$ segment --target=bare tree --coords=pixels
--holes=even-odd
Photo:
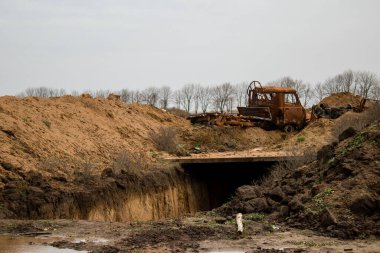
[[[356,91],[356,85],[354,86],[355,82],[354,73],[352,70],[347,70],[343,72],[343,73],[335,75],[333,78],[329,78],[326,80],[324,85],[327,90],[328,94],[331,94],[339,92],[351,92],[355,93]]]
[[[233,89],[231,84],[229,83],[224,83],[224,84],[216,86],[213,89],[213,99],[214,105],[216,110],[221,112],[222,114],[227,105],[227,103],[233,93]]]
[[[236,98],[237,104],[237,106],[247,106],[247,98],[248,98],[247,94],[247,90],[248,84],[245,82],[241,83],[240,83],[234,86],[234,93]]]
[[[197,114],[198,112],[200,100],[201,93],[202,87],[200,84],[196,84],[194,87],[194,113]]]
[[[306,107],[310,104],[309,103],[313,96],[313,90],[309,82],[308,85],[307,83],[304,90],[303,99],[303,106]]]
[[[159,90],[157,88],[153,87],[151,87],[144,89],[142,92],[143,102],[152,106],[156,106],[158,101],[159,94]]]
[[[376,75],[373,73],[366,71],[358,71],[356,75],[356,81],[358,85],[359,93],[362,97],[367,98],[372,87],[378,85],[379,81]]]
[[[373,87],[372,86],[371,94],[371,98],[375,100],[380,100],[380,85],[378,82],[378,84]]]
[[[326,79],[324,83],[323,84],[323,85],[326,95],[330,95],[334,93],[340,92],[339,88],[340,87],[336,85],[336,79],[332,78],[327,78],[329,79]]]
[[[208,87],[200,87],[199,94],[199,102],[201,106],[202,112],[205,114],[210,104],[211,97],[211,91],[210,87],[206,86]]]
[[[72,95],[70,96],[79,96],[79,92],[76,90],[72,90],[70,94]]]
[[[131,103],[135,103],[139,104],[142,103],[143,99],[143,94],[138,90],[134,91],[131,91],[130,94],[130,99]]]
[[[43,87],[38,87],[36,88],[27,88],[24,93],[25,93],[26,96],[33,96],[45,98],[52,97],[57,97],[62,96],[66,94],[66,91],[63,89],[58,89]]]
[[[171,94],[171,88],[168,86],[164,86],[159,89],[160,106],[161,108],[166,109],[168,108],[169,101]]]
[[[234,98],[233,96],[229,96],[226,101],[226,108],[227,112],[232,113],[234,102]]]
[[[295,85],[295,80],[292,78],[288,76],[286,76],[273,81],[268,82],[268,85],[273,86],[290,87],[294,87]]]
[[[109,90],[98,90],[94,91],[90,91],[89,94],[90,94],[94,97],[101,97],[105,98],[109,96],[112,92]]]
[[[356,90],[356,87],[351,87],[353,86],[355,82],[353,81],[355,80],[354,73],[352,70],[347,70],[341,74],[342,90],[345,92],[351,92],[355,94]]]
[[[314,90],[314,94],[317,98],[319,102],[320,101],[326,96],[326,94],[323,84],[319,82],[319,83],[316,84]]]
[[[175,90],[173,94],[174,101],[176,108],[181,109],[182,101],[182,94],[181,90]]]
[[[128,103],[126,102],[130,102],[131,96],[131,95],[128,89],[123,89],[119,92],[120,96],[120,97],[122,101]]]
[[[182,99],[181,102],[185,111],[188,112],[190,112],[193,100],[195,87],[194,84],[187,84],[183,86],[181,90],[182,95],[181,98]]]

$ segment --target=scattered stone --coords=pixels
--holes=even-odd
[[[245,201],[248,200],[260,197],[262,196],[261,190],[258,187],[249,185],[245,185],[240,187],[236,190],[236,196],[241,199]]]
[[[268,211],[269,207],[269,206],[265,198],[261,197],[263,198],[259,198],[253,199],[247,202],[247,204],[244,209],[246,213],[260,212],[264,212]]]
[[[364,215],[369,215],[373,214],[376,210],[379,210],[380,206],[380,200],[376,199],[375,199],[369,195],[363,195],[365,196],[360,196],[352,201],[352,203],[350,206],[351,211],[352,211],[357,214]]]
[[[280,187],[277,187],[275,188],[268,193],[269,197],[273,200],[277,202],[280,202],[286,198],[286,196],[283,191],[282,191]]]
[[[296,192],[297,191],[293,188],[287,185],[282,186],[281,188],[285,194],[290,195],[294,195]]]
[[[338,137],[339,142],[343,141],[344,140],[357,134],[357,131],[352,127],[350,127],[348,128],[341,133]]]
[[[334,144],[329,144],[322,147],[317,153],[317,159],[321,165],[329,161],[334,155],[335,147],[337,143],[332,143]]]
[[[280,203],[275,201],[270,198],[267,198],[266,200],[269,206],[269,208],[268,209],[273,211],[277,209],[280,205]]]
[[[288,217],[289,213],[289,207],[284,205],[282,205],[281,207],[280,205],[279,211],[279,215],[283,218]]]

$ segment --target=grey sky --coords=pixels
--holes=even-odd
[[[380,1],[324,0],[315,1],[299,0],[264,0],[260,1],[248,0],[140,0],[136,1],[120,0],[0,0],[0,95],[19,93],[29,87],[44,86],[82,91],[88,89],[105,89],[118,90],[123,88],[140,89],[150,86],[168,85],[174,88],[179,87],[186,83],[217,84],[224,82],[234,83],[256,79],[265,82],[285,76],[290,76],[312,82],[321,81],[347,69],[371,71],[379,75],[380,63]]]

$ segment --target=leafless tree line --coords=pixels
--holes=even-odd
[[[304,106],[310,106],[310,101],[317,102],[334,93],[343,92],[349,92],[355,95],[359,95],[365,98],[369,98],[377,100],[380,100],[380,80],[375,73],[367,71],[357,71],[348,70],[327,79],[322,83],[320,82],[314,85],[311,84],[298,79],[294,79],[290,77],[284,77],[268,83],[268,85],[273,85],[287,87],[291,87],[297,90],[297,92]]]
[[[367,71],[357,71],[347,70],[342,73],[328,79],[322,83],[317,83],[314,88],[315,95],[320,101],[323,97],[339,92],[350,92],[355,95],[359,95],[366,98],[371,98],[376,100],[380,100],[380,81],[379,77],[375,74],[371,72]]]
[[[165,109],[171,106],[188,112],[192,112],[196,113],[212,111],[221,112],[233,112],[237,106],[247,106],[247,91],[248,83],[231,84],[227,82],[222,84],[213,86],[203,86],[199,84],[188,83],[176,90],[172,90],[169,86],[155,87],[151,87],[141,90],[133,90],[125,89],[115,92],[108,90],[84,91],[94,97],[107,97],[112,93],[120,95],[121,100],[128,103],[135,103],[146,104]],[[348,70],[344,72],[328,79],[322,83],[318,83],[314,85],[299,79],[294,79],[290,77],[283,77],[268,83],[268,85],[288,87],[294,88],[299,95],[300,99],[304,106],[310,106],[311,102],[315,103],[319,101],[324,97],[339,92],[350,92],[356,95],[360,95],[367,98],[380,99],[380,81],[376,74],[365,71],[356,71]],[[76,91],[68,93],[63,89],[55,89],[43,87],[26,89],[20,96],[58,97],[68,94],[75,96],[80,94]]]
[[[55,97],[62,96],[66,94],[66,91],[63,89],[56,89],[44,87],[39,87],[35,88],[28,88],[22,93],[18,96],[33,96],[45,98],[51,97]]]

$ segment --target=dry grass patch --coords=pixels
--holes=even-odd
[[[150,133],[150,137],[159,151],[165,151],[171,153],[175,153],[177,148],[178,143],[177,142],[177,135],[176,130],[170,127],[161,127],[157,133],[156,132],[152,132]]]

